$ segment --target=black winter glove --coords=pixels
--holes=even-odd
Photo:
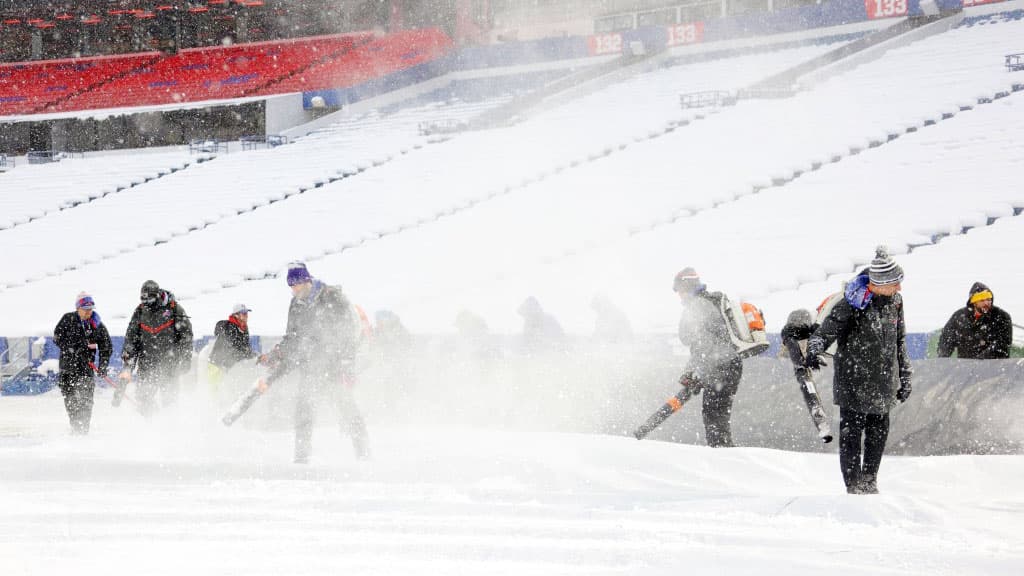
[[[693,395],[698,395],[702,388],[699,380],[694,376],[694,372],[688,371],[683,373],[679,380],[679,384],[684,388],[688,388]]]
[[[896,396],[897,400],[902,403],[906,401],[912,393],[912,387],[909,379],[901,380],[901,386],[897,391]]]
[[[805,360],[805,367],[809,370],[819,370],[823,367],[827,366],[827,363],[817,354],[808,354]]]

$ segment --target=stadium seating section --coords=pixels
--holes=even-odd
[[[450,48],[452,42],[438,30],[410,30],[397,32],[364,44],[350,51],[272,86],[259,90],[258,94],[284,93],[352,86],[380,77],[389,72],[405,69],[437,58]]]
[[[35,63],[7,64],[0,66],[0,115],[26,114],[41,111],[46,106],[87,90],[91,87],[109,81],[133,70],[146,67],[158,59],[156,52],[125,56],[103,57],[50,61]]]
[[[142,106],[225,99],[308,90],[347,87],[414,66],[442,55],[451,45],[450,40],[438,30],[415,30],[375,37],[372,32],[366,32],[221,47],[184,50],[177,55],[165,56],[153,52],[135,55],[0,65],[0,116]]]

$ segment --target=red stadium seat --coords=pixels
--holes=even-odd
[[[451,42],[440,30],[409,30],[377,37],[371,32],[364,32],[209,48],[186,49],[177,54],[168,56],[151,53],[0,66],[0,115],[22,114],[130,107],[226,99],[300,91],[351,86],[434,59],[451,48]]]
[[[393,72],[405,69],[434,59],[451,49],[452,42],[442,31],[434,29],[424,29],[395,32],[375,39],[350,51],[313,66],[301,73],[269,86],[256,92],[262,95],[277,93],[296,92],[353,86]]]
[[[0,115],[25,114],[44,111],[46,106],[66,99],[136,68],[147,65],[158,58],[153,52],[120,56],[110,56],[0,65]]]

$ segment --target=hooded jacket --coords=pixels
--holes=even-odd
[[[986,285],[976,281],[971,288],[966,306],[955,311],[942,330],[938,346],[938,357],[950,357],[955,351],[958,358],[973,359],[995,359],[1008,358],[1012,339],[1012,318],[1007,312],[993,305],[988,313],[982,314],[977,313],[970,301],[971,297],[980,292],[990,291]]]
[[[838,344],[834,359],[833,399],[836,405],[858,412],[872,414],[886,414],[896,404],[896,393],[900,385],[910,387],[912,368],[906,349],[904,312],[901,294],[886,298],[868,291],[868,276],[865,274],[857,277],[847,285],[844,298],[838,302],[809,339],[807,355],[819,355],[834,342]]]
[[[241,360],[254,357],[256,354],[251,350],[248,326],[239,321],[234,315],[228,319],[219,321],[215,326],[215,342],[209,358],[209,362],[225,370],[229,369]]]
[[[138,305],[129,321],[122,352],[122,359],[127,368],[133,361],[142,375],[157,373],[170,376],[186,372],[190,366],[193,344],[193,336],[191,323],[183,308],[178,304],[170,292],[161,291],[160,296],[154,304],[142,303]]]

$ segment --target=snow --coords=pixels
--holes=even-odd
[[[320,574],[324,573],[391,574],[712,574],[1019,574],[1024,562],[1024,497],[1018,487],[1024,460],[1017,456],[885,457],[878,496],[849,496],[843,491],[836,456],[749,448],[719,449],[593,434],[447,426],[440,412],[434,424],[371,426],[374,460],[357,463],[334,425],[316,429],[314,459],[307,468],[290,465],[290,431],[227,429],[203,421],[195,407],[165,414],[146,426],[127,408],[111,409],[108,390],[101,391],[89,437],[67,437],[59,394],[0,398],[0,564],[5,574]]]
[[[976,279],[990,283],[1004,309],[1019,308],[1022,277],[1012,268],[977,267],[977,275],[949,279],[941,268],[915,265],[932,237],[1010,217],[1024,200],[1015,182],[1021,155],[1019,93],[959,112],[959,103],[1010,89],[1014,77],[1000,67],[1002,54],[1017,44],[1024,22],[1008,21],[955,29],[911,44],[786,99],[748,100],[720,110],[680,110],[677,97],[681,91],[741,88],[838,46],[838,42],[656,69],[542,111],[513,126],[440,138],[419,135],[420,123],[469,118],[507,102],[507,97],[475,102],[446,101],[418,105],[389,114],[359,114],[279,148],[228,154],[0,232],[9,258],[0,269],[0,308],[8,335],[50,333],[53,316],[82,288],[93,292],[113,333],[121,333],[141,281],[151,277],[175,292],[202,335],[238,301],[253,306],[252,332],[265,335],[283,332],[288,291],[278,279],[289,260],[306,259],[313,273],[338,284],[368,312],[391,309],[415,332],[449,332],[459,309],[474,310],[498,333],[518,331],[517,305],[532,294],[572,332],[589,333],[594,318],[588,304],[598,290],[624,309],[640,332],[671,332],[678,305],[665,286],[678,267],[695,266],[711,287],[764,307],[772,332],[794,307],[812,307],[871,257],[877,244],[888,243],[908,273],[905,289],[910,330],[932,330],[942,325]],[[82,181],[77,196],[96,196],[164,156],[111,155],[77,161],[104,178]],[[27,187],[5,195],[27,207],[20,218],[66,201]],[[947,238],[934,247],[941,256],[952,243]],[[928,193],[943,194],[944,202],[928,202]],[[923,127],[922,116],[937,118],[933,125]],[[958,110],[943,120],[941,110]]]
[[[813,306],[871,257],[876,243],[889,242],[905,271],[906,316],[912,330],[934,330],[961,304],[972,281],[985,280],[1010,312],[1024,310],[1024,275],[1020,266],[1023,93],[993,98],[1019,80],[1001,68],[1002,53],[1019,51],[1024,22],[965,27],[900,48],[788,99],[749,101],[718,111],[679,110],[679,92],[741,88],[833,48],[814,46],[654,70],[546,110],[509,127],[433,139],[418,134],[418,123],[471,118],[508,101],[430,103],[389,114],[358,115],[281,148],[223,155],[199,164],[182,150],[109,154],[11,170],[0,180],[0,335],[46,335],[80,290],[90,290],[113,334],[122,333],[142,281],[151,277],[178,294],[201,335],[240,301],[250,306],[253,334],[281,334],[290,294],[280,275],[288,260],[307,258],[312,273],[337,284],[369,311],[392,309],[418,334],[450,331],[459,309],[474,310],[498,333],[517,330],[515,308],[533,294],[574,333],[590,331],[592,294],[603,293],[628,313],[637,333],[671,332],[679,310],[669,280],[681,266],[695,265],[712,288],[754,299],[766,310],[770,330],[777,331],[792,308]],[[293,466],[287,415],[257,424],[261,411],[287,394],[277,389],[233,428],[223,428],[208,397],[189,387],[179,405],[145,423],[126,403],[114,410],[108,389],[99,389],[91,435],[71,438],[58,391],[32,397],[0,397],[0,573],[21,574],[535,574],[1019,574],[1024,572],[1024,460],[1019,456],[885,457],[878,496],[845,495],[836,455],[741,447],[724,450],[616,436],[591,424],[608,410],[594,390],[510,387],[497,396],[467,375],[408,399],[400,389],[355,389],[369,424],[373,459],[359,463],[327,411],[318,420],[311,465]]]

